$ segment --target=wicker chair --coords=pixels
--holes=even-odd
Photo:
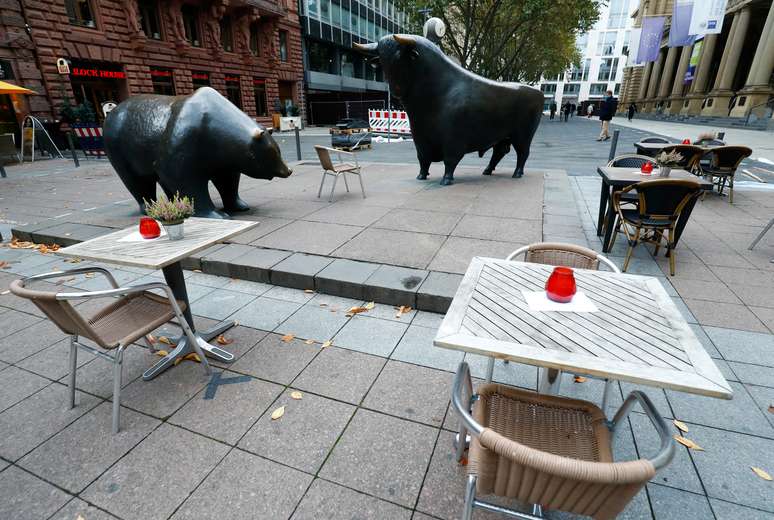
[[[617,232],[622,229],[628,240],[628,247],[622,270],[626,272],[634,248],[642,241],[655,244],[654,256],[658,254],[662,240],[666,239],[667,253],[669,257],[671,275],[675,276],[675,231],[678,220],[684,208],[701,194],[701,186],[697,181],[689,179],[658,179],[637,183],[613,194],[613,206],[618,215],[611,245],[612,248]],[[639,198],[638,208],[634,210],[623,208],[621,204],[621,197],[634,190]]]
[[[618,167],[637,168],[641,168],[643,164],[649,162],[655,165],[655,161],[653,157],[637,154],[624,154],[615,157],[607,163],[607,167]]]
[[[640,142],[647,143],[668,143],[672,142],[669,139],[661,137],[655,136],[650,136],[652,137],[647,137],[641,140]]]
[[[544,242],[518,248],[505,258],[510,261],[523,254],[523,261],[527,262],[594,270],[599,269],[600,262],[608,267],[611,271],[620,273],[620,269],[612,262],[604,256],[590,249],[575,244]]]
[[[705,153],[705,150],[699,146],[683,144],[669,145],[661,150],[665,153],[676,152],[683,156],[683,160],[678,163],[676,167],[684,169],[691,172],[697,172],[700,160]]]
[[[346,191],[349,192],[347,180],[347,174],[356,175],[359,180],[363,198],[366,198],[361,169],[355,153],[343,151],[318,145],[314,145],[320,162],[323,169],[323,174],[320,186],[318,192],[318,198],[320,198],[325,180],[328,175],[333,176],[334,178],[328,202],[332,202],[338,177],[342,176],[344,180]],[[354,159],[354,164],[344,162],[341,155],[345,155]],[[331,158],[331,152],[338,154],[338,162],[335,163]]]
[[[546,395],[500,385],[488,384],[480,386],[474,396],[468,364],[462,361],[455,378],[452,393],[452,406],[461,419],[460,438],[465,438],[469,430],[472,435],[468,457],[468,474],[462,520],[470,520],[475,507],[524,519],[541,519],[543,508],[590,516],[596,520],[607,520],[615,517],[656,473],[671,462],[675,450],[671,435],[663,419],[647,396],[639,391],[631,392],[609,423],[601,409],[586,401]],[[661,445],[655,458],[620,462],[613,462],[612,439],[619,425],[625,421],[635,403],[639,403],[658,433]],[[526,505],[533,504],[531,515],[477,499],[476,494],[491,494],[516,500]],[[464,444],[458,444],[456,457],[459,462],[464,456]]]
[[[743,146],[720,146],[706,152],[700,165],[699,174],[708,178],[718,186],[718,193],[722,194],[724,188],[728,184],[729,192],[729,203],[733,203],[733,186],[735,174],[738,167],[742,160],[751,155],[752,151],[749,147]]]
[[[701,146],[725,146],[726,144],[725,142],[719,139],[715,138],[703,138],[697,140],[693,142],[694,145]]]
[[[185,303],[175,299],[170,288],[161,282],[150,283],[129,287],[119,287],[114,277],[105,268],[85,267],[65,271],[36,275],[13,281],[10,286],[11,293],[30,300],[70,338],[69,404],[72,409],[75,405],[75,390],[78,348],[82,349],[113,363],[113,395],[112,432],[118,434],[120,423],[120,396],[122,373],[123,352],[131,344],[175,317],[200,359],[207,375],[212,371],[183,313]],[[45,279],[82,274],[97,273],[104,275],[113,288],[108,290],[84,292],[56,292],[31,289],[28,284]],[[112,297],[113,301],[90,317],[83,317],[70,301]],[[95,342],[98,348],[83,344],[78,340],[82,337]],[[165,292],[166,296],[160,296],[150,291],[159,289]]]

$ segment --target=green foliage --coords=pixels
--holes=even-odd
[[[300,116],[300,107],[294,104],[289,107],[288,112],[289,116],[296,117]]]
[[[69,124],[76,123],[96,123],[97,119],[93,105],[86,99],[82,104],[74,105],[71,98],[62,90],[62,107],[60,110],[60,115],[64,121]]]
[[[537,82],[541,75],[549,77],[562,73],[572,64],[579,62],[580,56],[575,46],[576,36],[591,29],[599,17],[599,3],[595,0],[399,0],[398,4],[409,16],[409,27],[419,35],[423,21],[417,10],[421,8],[431,8],[431,16],[441,18],[448,29],[443,40],[444,50],[464,67],[484,77],[505,81]]]
[[[194,211],[194,203],[193,199],[186,196],[181,198],[177,192],[170,201],[164,194],[159,197],[152,203],[144,199],[145,210],[147,215],[152,218],[166,224],[178,223],[192,216]]]

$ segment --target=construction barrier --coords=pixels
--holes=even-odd
[[[85,155],[88,156],[102,157],[106,155],[104,148],[104,141],[101,127],[71,125],[79,140],[80,146]]]
[[[369,117],[369,123],[372,133],[386,134],[389,133],[400,135],[411,135],[411,130],[408,116],[405,111],[369,109],[368,113]]]

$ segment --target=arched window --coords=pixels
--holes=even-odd
[[[96,27],[96,23],[93,10],[89,0],[65,0],[66,10],[71,24],[85,27],[94,28]]]

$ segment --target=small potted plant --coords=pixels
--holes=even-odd
[[[684,158],[681,154],[675,151],[669,152],[662,152],[655,157],[655,161],[659,167],[659,177],[669,177],[672,168],[677,167],[683,162]]]
[[[184,220],[192,216],[194,211],[194,203],[193,199],[186,196],[180,197],[177,192],[171,200],[164,195],[159,196],[153,203],[145,201],[145,209],[148,216],[162,223],[170,240],[181,240],[184,236]]]
[[[288,103],[285,107],[280,123],[280,131],[292,130],[296,128],[302,129],[302,123],[300,115],[300,109],[296,104]]]

